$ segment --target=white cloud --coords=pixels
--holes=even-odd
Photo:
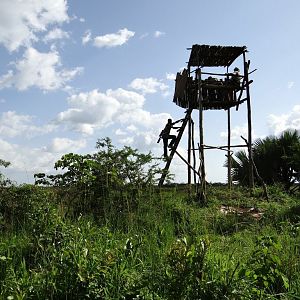
[[[121,129],[117,129],[115,132],[115,133],[117,136],[121,136],[126,135],[126,132]]]
[[[115,99],[120,103],[120,109],[121,113],[124,112],[130,112],[143,107],[145,100],[144,96],[132,91],[129,91],[121,88],[117,88],[119,89],[113,90],[111,89],[107,90],[107,95],[114,98]]]
[[[128,124],[138,126],[139,128],[141,127],[145,128],[149,130],[150,129],[158,132],[158,129],[163,127],[170,115],[167,113],[152,114],[148,111],[145,110],[141,108],[138,108],[132,111],[124,111],[120,113],[117,120],[123,124]]]
[[[37,126],[33,125],[33,121],[34,117],[33,116],[18,114],[14,111],[8,111],[3,113],[0,117],[0,135],[6,137],[10,137],[10,138],[18,136],[23,136],[30,137],[45,134],[50,132],[54,130],[56,126],[49,124],[42,126]]]
[[[292,110],[292,111],[286,114],[278,115],[271,114],[268,118],[268,125],[273,134],[277,135],[288,129],[292,129],[300,130],[300,105],[295,105]]]
[[[70,38],[70,36],[68,32],[61,30],[63,29],[57,28],[52,29],[54,30],[49,31],[45,37],[44,37],[43,41],[47,43],[47,42],[59,39],[66,39]]]
[[[154,32],[154,37],[157,38],[158,38],[166,34],[165,32],[157,31]]]
[[[116,33],[107,34],[102,36],[98,36],[94,38],[94,44],[95,46],[100,48],[102,47],[106,47],[108,48],[113,47],[120,46],[124,44],[131,38],[135,35],[135,32],[131,31],[130,32],[127,28],[123,28]]]
[[[126,130],[127,128],[127,130],[132,132],[137,131],[137,127],[132,124],[128,126],[127,126]]]
[[[119,139],[119,142],[124,145],[132,145],[134,142],[134,138],[132,137],[127,137]]]
[[[22,59],[15,63],[16,73],[9,69],[8,73],[0,77],[0,89],[6,87],[11,87],[13,86],[20,90],[25,90],[30,87],[35,86],[43,90],[53,90],[65,87],[66,83],[69,81],[82,71],[82,68],[78,67],[73,69],[61,69],[61,61],[58,52],[54,50],[46,53],[39,52],[30,46],[25,52]]]
[[[36,41],[38,38],[36,34],[39,32],[45,31],[49,25],[62,23],[69,20],[67,13],[68,6],[66,0],[32,0],[28,1],[12,0],[0,0],[0,44],[2,44],[10,51],[16,50],[21,46],[30,46],[32,41]]]
[[[85,134],[93,134],[95,129],[104,127],[111,123],[112,119],[115,115],[119,108],[120,104],[116,99],[112,97],[107,93],[102,93],[97,90],[92,91],[87,93],[82,93],[70,96],[68,102],[71,107],[67,110],[60,113],[57,117],[56,122],[69,125],[72,128]]]
[[[82,38],[82,44],[84,45],[88,43],[91,39],[91,32],[92,31],[88,30],[84,33],[84,36]]]
[[[294,85],[295,84],[294,81],[290,81],[290,83],[289,81],[287,85],[288,89],[291,89]]]
[[[0,157],[7,161],[11,161],[11,165],[12,166],[8,167],[18,171],[26,171],[37,172],[42,171],[46,169],[52,168],[57,157],[55,157],[52,153],[48,152],[41,148],[32,148],[21,145],[16,144],[12,144],[0,138]]]
[[[170,115],[166,113],[152,114],[143,108],[145,101],[144,96],[135,92],[126,90],[121,88],[114,90],[109,89],[104,93],[97,90],[85,93],[76,94],[69,97],[68,101],[70,108],[58,114],[56,120],[56,124],[64,124],[72,129],[88,135],[92,135],[95,131],[113,124],[121,126],[114,133],[123,140],[133,136],[136,141],[143,139],[143,145],[156,142],[159,133]]]
[[[143,94],[154,93],[158,92],[159,90],[162,91],[166,91],[168,88],[168,86],[159,80],[155,78],[151,77],[147,78],[137,78],[132,81],[129,85],[129,87],[142,92]]]
[[[78,140],[73,140],[66,138],[54,138],[48,146],[36,147],[30,147],[18,144],[10,143],[0,138],[0,157],[5,160],[11,162],[11,164],[8,169],[7,168],[8,173],[15,173],[15,177],[18,177],[20,172],[26,172],[27,177],[27,181],[33,181],[33,174],[40,172],[53,172],[53,168],[54,164],[63,154],[71,152],[76,152],[86,146],[86,142],[84,139]],[[31,178],[28,178],[29,174]]]
[[[176,74],[172,73],[166,73],[166,79],[168,80],[172,80],[172,81],[176,79]]]
[[[1,76],[0,79],[0,91],[2,88],[6,88],[11,86],[13,81],[14,75],[14,74],[12,70],[9,70],[7,73],[7,74]]]
[[[80,19],[79,17],[79,21],[82,23],[86,22],[85,21],[85,19],[81,17]]]
[[[46,147],[45,150],[49,152],[56,153],[64,153],[75,152],[82,148],[84,148],[86,145],[86,140],[84,139],[78,140],[74,140],[67,138],[59,138],[57,137],[52,140],[51,144]]]
[[[147,37],[148,35],[149,37],[149,33],[145,33],[141,35],[140,38],[141,39],[143,39]]]
[[[241,126],[235,126],[235,127],[231,129],[231,140],[241,140],[241,136],[247,138],[248,134],[248,129],[247,124],[245,124]],[[224,139],[224,140],[227,139],[228,134],[227,131],[224,131],[220,133],[220,137]]]

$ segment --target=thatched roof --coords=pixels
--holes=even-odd
[[[196,66],[205,67],[209,67],[230,66],[236,58],[240,56],[242,53],[246,51],[246,46],[239,47],[235,46],[220,46],[200,45],[195,44],[192,47],[190,56],[188,66],[193,67],[198,67]]]

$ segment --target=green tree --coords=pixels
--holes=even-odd
[[[43,173],[35,174],[37,184],[61,186],[72,186],[85,185],[92,186],[93,184],[100,185],[105,185],[109,182],[115,186],[120,186],[127,185],[143,187],[147,185],[152,184],[157,180],[157,175],[161,174],[161,170],[158,166],[158,159],[154,158],[151,153],[144,154],[139,153],[137,149],[133,149],[125,145],[122,149],[118,149],[114,146],[109,138],[105,138],[97,141],[96,146],[97,152],[93,154],[82,155],[71,153],[63,155],[61,159],[56,162],[54,167],[56,170],[61,169],[66,171],[61,174],[51,175],[47,175]]]
[[[294,188],[295,184],[299,183],[300,175],[300,134],[295,130],[293,131],[284,131],[279,137],[271,136],[265,138],[256,140],[253,145],[253,159],[259,173],[266,184],[282,183],[287,190]],[[245,151],[240,151],[235,154],[236,158],[233,158],[232,167],[233,180],[241,184],[245,185],[249,182],[248,180],[249,176],[248,171],[249,161],[248,156]],[[257,178],[256,181],[258,183]]]
[[[151,153],[143,154],[136,149],[126,146],[119,150],[114,146],[109,138],[98,140],[96,145],[97,153],[82,155],[71,153],[63,155],[61,159],[56,162],[54,166],[56,170],[63,170],[63,173],[52,175],[47,175],[43,173],[35,174],[36,184],[61,187],[60,191],[66,191],[69,200],[76,211],[89,210],[95,212],[97,211],[102,214],[104,210],[109,211],[113,206],[115,211],[128,211],[135,206],[140,196],[140,191],[145,190],[153,185],[157,180],[162,171],[159,167],[159,159],[154,158]]]
[[[11,182],[7,179],[6,179],[4,175],[0,172],[0,185],[2,185],[2,186],[7,184]],[[2,167],[7,168],[10,164],[11,163],[2,159],[0,159],[0,166],[4,166]]]

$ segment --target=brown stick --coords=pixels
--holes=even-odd
[[[264,196],[267,200],[268,201],[269,201],[268,190],[267,192],[267,187],[261,176],[260,176],[256,166],[254,162],[253,157],[251,157],[251,159],[249,155],[249,163],[253,166],[253,171],[254,169],[255,174],[259,181],[262,185],[263,186]],[[249,147],[248,142],[242,135],[241,137],[245,142],[248,147]]]
[[[252,130],[251,111],[250,91],[249,87],[248,70],[249,69],[250,61],[246,62],[246,55],[244,51],[243,53],[244,67],[244,73],[246,85],[247,103],[247,109],[248,129],[248,145],[249,159],[253,161],[252,144]],[[253,166],[250,162],[249,167],[249,185],[253,192],[254,186]]]
[[[228,110],[228,118],[227,122],[228,128],[228,146],[227,150],[228,160],[228,187],[231,191],[232,185],[231,168],[231,149],[230,151],[231,145],[231,125],[230,120],[231,122],[230,113],[230,107]]]
[[[188,167],[192,169],[198,176],[200,176],[199,172],[195,169],[194,168],[191,164],[189,164],[187,160],[176,150],[175,149],[175,153],[186,163]]]
[[[203,145],[205,149],[209,150],[210,149],[217,149],[224,150],[228,148],[228,146],[227,145],[223,146],[215,146]],[[232,148],[236,148],[247,147],[246,145],[231,145],[230,147]]]
[[[206,190],[205,169],[204,157],[203,136],[203,102],[202,93],[201,74],[201,70],[199,67],[197,70],[198,84],[197,97],[199,108],[199,132],[200,146],[199,153],[200,157],[201,173],[201,184],[200,199],[204,202],[206,202]]]

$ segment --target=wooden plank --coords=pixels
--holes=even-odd
[[[250,61],[246,62],[246,57],[245,53],[243,53],[244,67],[244,73],[246,85],[247,105],[247,113],[248,133],[248,143],[249,147],[248,148],[249,158],[250,162],[253,161],[252,144],[252,129],[251,110],[251,106],[250,91],[249,86],[248,71],[250,63]],[[249,163],[249,186],[253,193],[254,185],[253,167],[252,163]]]

